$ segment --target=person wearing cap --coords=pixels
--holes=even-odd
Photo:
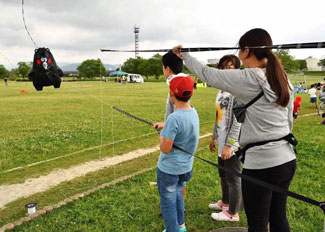
[[[170,52],[165,54],[162,58],[164,76],[166,77],[166,83],[168,79],[168,78],[172,78],[176,76],[185,77],[189,76],[183,73],[182,74],[183,66],[183,60],[181,59],[173,53],[171,52]],[[166,104],[166,108],[164,118],[164,122],[158,122],[153,124],[155,128],[162,129],[164,126],[167,119],[169,115],[175,111],[176,107],[171,101],[169,93],[168,94]]]
[[[188,102],[193,93],[193,82],[190,76],[183,76],[173,75],[168,77],[167,82],[170,88],[169,92],[170,100],[176,107],[175,111],[169,115],[161,133],[160,138],[160,148],[161,150],[158,162],[157,175],[157,182],[160,199],[161,210],[164,220],[165,228],[164,232],[182,232],[186,231],[184,213],[184,201],[182,193],[184,186],[191,178],[193,174],[193,165],[194,157],[187,153],[173,147],[174,145],[194,155],[198,145],[199,135],[199,118],[195,109]],[[164,74],[168,73],[168,67],[163,67]]]
[[[182,74],[183,66],[183,60],[181,59],[173,53],[171,52],[164,54],[162,58],[164,76],[166,77],[166,81],[168,85],[168,78],[172,78],[176,76],[183,77],[185,77],[189,76],[183,73]],[[166,108],[164,118],[164,122],[158,122],[153,124],[153,127],[161,130],[164,126],[168,116],[176,110],[176,107],[171,101],[169,93],[168,94],[166,104]],[[183,197],[185,200],[186,188],[186,184],[183,189]]]

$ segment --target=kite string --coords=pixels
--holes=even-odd
[[[112,106],[111,108],[111,124],[112,130],[111,128],[112,138],[112,152],[114,158],[115,155],[115,146],[114,131],[114,114]],[[114,164],[113,168],[114,174],[114,179],[115,181],[117,177],[116,174],[116,168]],[[115,186],[114,184],[113,188],[114,190]]]
[[[11,61],[4,53],[0,51],[1,56],[14,68],[15,66]]]
[[[286,44],[282,44],[267,46],[258,46],[244,47],[246,48],[253,49],[309,49],[313,48],[317,49],[321,48],[325,48],[325,42],[308,42],[306,43],[300,43]],[[244,49],[244,48],[238,47],[194,47],[192,48],[179,48],[180,53],[181,52],[201,52],[216,51],[229,50],[233,50]],[[139,50],[136,52],[171,52],[174,50],[172,49],[151,49],[147,50]],[[135,52],[135,50],[124,50],[104,49],[100,49],[102,53],[103,52]]]
[[[104,116],[104,110],[103,97],[102,80],[101,75],[102,77],[101,63],[101,59],[99,59],[100,82],[100,94],[101,98],[100,96],[101,102],[101,130],[100,135],[101,133],[100,138],[100,145],[99,158],[101,158],[102,151],[103,137],[103,132]]]
[[[25,21],[24,12],[24,0],[22,0],[22,15],[23,21],[26,31],[28,34],[31,40],[34,44],[37,49],[38,47],[30,34],[30,32],[29,32]]]
[[[114,128],[114,117],[113,110],[112,107],[114,106],[108,103],[103,101],[102,92],[102,81],[103,83],[102,75],[102,71],[101,67],[102,63],[102,59],[103,54],[101,52],[100,58],[101,56],[101,59],[99,59],[100,74],[101,90],[101,99],[99,99],[91,95],[90,96],[100,101],[101,101],[102,109],[102,125],[101,134],[103,134],[103,130],[104,122],[103,123],[104,117],[104,107],[103,105],[105,104],[111,107],[111,123],[112,145],[112,155],[114,158],[115,154],[115,147]],[[114,163],[113,167],[113,171],[114,181],[116,181],[117,177],[116,170],[116,166]],[[113,185],[113,190],[115,187],[115,185]],[[106,70],[105,72],[105,78],[106,76]],[[101,135],[101,139],[102,141],[102,137]]]

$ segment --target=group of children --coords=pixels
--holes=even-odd
[[[173,53],[167,53],[162,57],[163,65],[163,72],[169,86],[164,122],[153,123],[154,128],[163,129],[160,136],[160,147],[161,151],[158,162],[157,175],[157,182],[160,199],[161,211],[164,219],[166,231],[171,232],[177,231],[186,232],[184,213],[184,199],[186,183],[190,180],[193,174],[193,156],[185,153],[184,150],[194,155],[196,149],[198,145],[199,135],[199,118],[195,109],[191,106],[189,101],[193,93],[195,86],[190,76],[182,73],[183,65],[183,61]],[[240,172],[240,162],[234,152],[238,145],[238,138],[240,129],[240,125],[236,120],[232,112],[232,108],[234,99],[232,95],[221,90],[216,97],[216,118],[214,131],[212,140],[210,144],[210,151],[215,153],[216,147],[216,141],[218,138],[218,161],[220,165],[231,169]],[[221,211],[218,213],[212,213],[211,217],[216,220],[221,221],[239,221],[239,217],[238,212],[243,209],[240,178],[226,173],[219,170],[219,174],[221,178],[222,195],[222,199],[215,203],[209,204],[209,208]],[[218,69],[239,69],[240,65],[239,59],[233,55],[227,55],[220,60]],[[175,148],[175,145],[183,150]]]
[[[313,104],[315,104],[315,107],[318,111],[319,116],[322,116],[322,120],[321,124],[325,124],[325,111],[324,113],[325,107],[325,85],[321,85],[319,86],[319,90],[318,92],[316,88],[316,84],[312,84],[310,90],[309,88],[308,93],[310,96],[310,106],[311,110],[313,108]],[[293,114],[294,122],[296,122],[298,116],[298,112],[301,107],[301,100],[302,100],[300,96],[299,96],[295,98],[294,105]],[[317,95],[319,91],[319,97],[320,103],[318,106],[317,101]]]
[[[289,90],[293,89],[288,80],[281,81],[280,76],[286,77],[279,62],[271,51],[241,49],[239,56],[245,66],[252,69],[234,71],[240,67],[240,60],[234,55],[224,56],[219,62],[218,69],[235,69],[228,73],[209,69],[195,61],[191,56],[185,53],[185,62],[193,73],[197,75],[212,86],[221,89],[229,89],[229,92],[220,90],[216,99],[216,113],[215,126],[209,148],[211,152],[218,152],[218,165],[240,173],[241,165],[235,153],[239,146],[239,136],[244,134],[244,138],[254,140],[264,138],[270,133],[276,138],[282,136],[292,130],[292,115],[296,121],[302,97],[296,97],[294,103]],[[163,72],[169,86],[165,115],[165,121],[153,124],[155,128],[163,129],[160,135],[160,147],[161,151],[158,162],[157,175],[157,181],[162,215],[164,219],[165,228],[162,232],[186,232],[184,213],[184,192],[186,184],[191,178],[193,174],[193,156],[198,145],[199,135],[199,118],[197,112],[190,104],[189,100],[193,94],[194,84],[190,76],[182,73],[183,61],[179,52],[168,53],[163,56]],[[238,213],[245,207],[249,231],[267,231],[267,226],[269,222],[271,231],[290,231],[289,224],[286,218],[286,195],[276,193],[250,183],[219,169],[219,174],[221,181],[222,198],[208,205],[209,208],[218,211],[211,214],[212,219],[219,221],[240,221]],[[285,140],[272,144],[271,148],[266,145],[255,149],[251,149],[250,156],[245,159],[243,174],[264,180],[287,190],[295,173],[295,155],[291,146]],[[262,87],[265,98],[252,111],[245,128],[237,121],[233,111],[234,100],[237,93],[230,86],[232,76],[248,87]],[[267,122],[272,121],[271,131],[266,131],[264,135],[256,131],[254,135],[248,133],[254,133],[248,127],[260,129],[256,122],[258,117],[267,117]],[[264,39],[270,36],[262,29],[253,29],[245,34],[241,39],[241,47],[245,47],[245,40],[250,39],[250,34],[257,34]],[[266,78],[280,78],[275,81],[281,83],[282,87],[265,85]],[[266,70],[275,69],[277,75],[269,77]],[[266,113],[255,111],[259,107],[263,109]],[[211,79],[215,74],[220,80]],[[259,78],[265,82],[255,82]],[[320,94],[325,93],[325,87]],[[218,149],[215,148],[218,139]],[[251,102],[249,97],[246,102]],[[275,111],[275,106],[280,106]],[[181,47],[175,47],[176,51]],[[267,40],[266,43],[273,43]],[[264,62],[266,57],[268,62]],[[325,124],[325,114],[323,118]]]

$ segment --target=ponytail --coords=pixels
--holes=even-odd
[[[285,107],[288,105],[290,98],[290,94],[289,90],[291,90],[291,88],[289,84],[287,76],[279,60],[272,52],[273,51],[269,51],[266,55],[268,61],[267,62],[266,73],[267,79],[271,87],[271,88],[275,93],[278,98],[276,102],[279,106]]]
[[[267,57],[266,77],[271,87],[275,94],[278,98],[276,102],[279,106],[285,107],[288,105],[290,98],[290,90],[292,90],[289,84],[287,76],[280,62],[277,57],[273,54],[271,49],[250,48],[248,56],[251,54],[254,54],[258,60],[262,60]],[[239,41],[239,45],[242,50],[246,47],[265,46],[269,46],[273,45],[272,39],[267,31],[258,27],[247,32],[241,37]]]

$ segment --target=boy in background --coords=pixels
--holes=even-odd
[[[186,231],[184,215],[184,201],[182,192],[186,182],[190,180],[193,174],[193,163],[194,157],[184,152],[173,147],[175,145],[192,154],[194,154],[197,148],[199,137],[199,119],[196,110],[190,106],[189,101],[193,93],[193,82],[191,77],[182,75],[169,75],[169,67],[164,65],[163,68],[164,74],[167,78],[167,82],[170,86],[169,97],[171,103],[175,105],[176,110],[169,115],[160,136],[160,146],[161,152],[158,162],[157,175],[158,189],[160,197],[160,203],[166,229],[163,231],[174,232],[182,232]]]
[[[185,77],[189,76],[183,73],[182,74],[183,66],[183,61],[173,53],[169,52],[170,53],[166,53],[162,58],[163,66],[164,77],[165,75],[167,82],[168,85],[168,79],[172,78],[176,76]],[[160,122],[154,123],[154,127],[159,129],[163,128],[167,119],[169,115],[175,111],[176,107],[171,101],[169,93],[168,93],[164,118],[164,122]]]
[[[168,85],[168,79],[170,79],[176,76],[182,77],[186,77],[189,76],[183,73],[182,74],[183,66],[183,61],[173,53],[169,52],[170,53],[166,53],[162,58],[163,66],[164,77],[165,75],[167,82]],[[157,128],[161,130],[164,126],[167,120],[168,116],[176,110],[176,106],[171,101],[169,93],[168,93],[164,118],[164,122],[158,122],[153,124],[154,128]],[[185,198],[186,188],[186,186],[184,186],[183,193],[183,198]]]
[[[312,110],[312,104],[315,103],[316,109],[318,108],[317,104],[317,100],[316,89],[314,87],[316,86],[312,85],[311,84],[311,88],[308,92],[308,93],[310,96],[310,107]]]

